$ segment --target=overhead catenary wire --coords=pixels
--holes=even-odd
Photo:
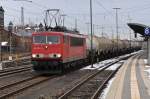
[[[109,19],[113,16],[114,18],[114,13],[111,12],[113,11],[111,11],[107,8],[105,7],[104,3],[100,3],[102,2],[98,0],[92,0],[95,1],[97,5],[101,7],[103,10],[104,8],[105,13],[94,13],[93,16],[100,15],[104,15],[105,14],[107,18],[107,19],[109,22],[107,23],[112,23],[112,20]],[[81,24],[85,23],[86,22],[82,22],[86,20],[82,20],[80,17],[81,16],[86,17],[87,17],[87,20],[89,16],[88,15],[90,14],[86,13],[81,14],[83,13],[65,13],[68,15],[73,16],[75,16],[71,18],[74,20],[71,22],[69,22],[73,24],[75,19],[76,18],[73,18],[77,16],[79,16],[79,17],[77,17],[77,18]],[[131,9],[127,8],[127,9],[131,10],[128,12],[122,12],[124,11],[120,12],[120,15],[122,15],[130,12],[131,11],[131,13],[137,13],[135,10],[139,11],[138,10],[141,9],[140,11],[144,10],[143,9],[146,10],[144,9],[148,9],[150,8],[145,5],[144,8],[143,7],[143,6],[139,8],[133,7],[133,9],[129,8]],[[36,9],[47,9],[47,6],[42,4],[39,4],[38,1],[42,2],[41,1],[43,0],[36,0],[35,2],[34,0],[32,4],[34,8],[34,6],[39,7]],[[27,10],[25,10],[26,15],[38,15],[38,16],[42,14],[40,13],[29,11],[29,9]],[[119,25],[123,25],[122,24],[125,20],[123,18],[119,18],[122,20],[119,20],[121,24]],[[14,8],[13,10],[16,10],[13,12],[18,12],[19,11],[20,13],[20,10]],[[31,4],[30,5],[31,7]]]
[[[11,10],[12,11],[18,13],[19,11],[19,14],[21,10],[15,9],[10,7],[6,7],[5,5],[5,8],[9,9],[7,11]],[[31,15],[40,15],[41,13],[34,12],[26,11],[25,9],[25,13]]]
[[[109,15],[111,17],[115,15],[107,9],[102,3],[99,2],[101,1],[96,0],[95,1],[100,7],[104,9],[108,16]],[[118,18],[118,19],[120,22],[120,24],[118,24],[122,26],[124,25],[122,24],[124,20],[125,21],[124,19],[123,21],[124,18],[119,19],[121,18]],[[120,12],[121,13],[120,16],[122,16],[123,11],[122,13]],[[110,19],[109,22],[111,22]],[[119,28],[120,26],[117,27]],[[124,14],[126,14],[125,12]]]
[[[108,13],[106,14],[113,15],[113,13],[109,11],[109,10],[104,7],[102,3],[99,2],[101,1],[95,0],[94,1]]]

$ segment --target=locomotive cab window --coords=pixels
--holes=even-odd
[[[42,44],[58,44],[60,41],[60,37],[58,36],[41,36],[37,35],[39,36],[33,36],[33,43]]]
[[[46,36],[33,36],[33,43],[37,43],[42,44],[46,43]]]
[[[47,36],[47,43],[50,44],[58,44],[60,41],[60,37],[58,36]]]
[[[70,40],[70,46],[83,46],[84,44],[84,39],[83,38],[71,37]]]

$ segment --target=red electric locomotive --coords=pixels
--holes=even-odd
[[[49,31],[45,32],[36,32],[32,34],[32,40],[33,38],[32,47],[32,59],[33,69],[36,71],[47,73],[61,73],[68,68],[70,68],[70,66],[75,66],[74,63],[77,63],[83,61],[86,57],[86,38],[84,35],[76,33],[57,32],[54,31]]]

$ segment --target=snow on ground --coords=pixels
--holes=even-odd
[[[144,50],[140,50],[140,51],[135,52],[128,54],[126,54],[118,57],[121,58],[126,57],[132,55],[142,52]]]
[[[104,90],[99,98],[100,99],[105,99],[107,94],[108,94],[110,88],[113,81],[114,81],[115,77],[113,77],[108,83],[106,88]],[[120,66],[122,65],[122,63],[120,63],[125,61],[121,61],[121,62],[117,63],[113,65],[107,69],[105,70],[115,70]]]
[[[148,64],[148,60],[146,59],[144,59],[144,63],[146,64],[145,67],[148,68],[150,67],[150,65],[146,65]]]
[[[145,69],[147,70],[143,70],[148,73],[149,80],[150,78],[150,69]]]
[[[147,68],[150,68],[150,66],[148,65],[144,66]]]
[[[91,65],[85,67],[80,70],[91,69],[92,70],[100,68],[100,67],[105,65],[111,62],[113,62],[117,60],[118,59],[107,59],[109,60],[105,60],[101,62],[94,64],[93,65],[94,68],[91,68]]]
[[[104,90],[99,98],[100,99],[105,99],[107,94],[108,94],[110,88],[113,81],[114,81],[115,77],[113,78],[108,82],[107,86]]]
[[[147,61],[143,63],[145,63],[145,67],[148,68],[150,68],[150,64],[149,66],[147,62]]]
[[[93,69],[91,70],[96,69],[104,65],[109,63],[110,62],[116,61],[118,59],[114,58],[113,59],[109,59],[98,63],[93,65],[95,68],[91,68],[91,65],[88,66],[81,69],[81,70],[88,69]],[[104,90],[102,94],[99,98],[100,99],[105,99],[107,94],[108,94],[109,91],[113,81],[114,81],[115,77],[115,76],[108,82],[107,86]],[[108,70],[114,70],[119,66],[120,66],[122,62],[125,62],[125,60],[124,60],[120,61],[120,62],[115,64],[108,68]],[[123,55],[116,58],[121,58],[136,54],[141,52],[144,50],[139,50],[141,51],[134,52],[130,54]],[[150,73],[150,68],[149,70],[149,75]]]
[[[130,54],[127,54],[117,57],[111,59],[105,60],[101,62],[94,64],[93,65],[94,68],[91,68],[91,65],[85,67],[79,70],[91,69],[89,70],[94,70],[100,68],[100,67],[105,65],[111,62],[113,62],[117,60],[117,58],[121,58],[125,57],[136,54],[144,50],[139,50],[141,51],[134,52]],[[113,68],[116,67],[115,65]]]
[[[149,78],[150,80],[150,66],[148,65],[144,66],[147,68],[143,71],[147,72]],[[145,60],[144,58],[144,63],[147,64],[148,63],[146,58]]]
[[[107,94],[108,94],[108,93],[113,82],[115,78],[115,75],[108,83],[106,88],[104,90],[99,98],[100,99],[105,99]],[[120,61],[120,63],[119,63],[114,64],[114,66],[112,65],[113,66],[107,69],[114,69],[121,65],[121,62],[126,62],[124,61]],[[143,51],[144,50],[139,50],[141,51],[133,52],[134,53],[124,55],[119,57],[119,58],[127,56],[136,54]],[[150,75],[150,68],[148,71]]]
[[[148,63],[146,58],[145,60],[144,58],[144,63],[147,64]]]
[[[120,66],[123,64],[119,62],[120,63],[117,63],[113,65],[106,69],[107,70],[115,70]]]

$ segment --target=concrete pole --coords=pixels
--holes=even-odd
[[[148,65],[150,65],[150,36],[148,39],[148,43],[147,48],[148,46],[147,50],[148,54]]]
[[[91,68],[94,68],[93,63],[93,57],[94,59],[93,52],[93,13],[92,4],[92,0],[90,0],[90,18],[91,32],[91,56],[90,54],[91,58]]]
[[[119,30],[118,21],[118,10],[122,8],[112,8],[116,10],[116,28],[117,38],[116,36],[117,40],[117,52],[119,51],[118,47],[119,49],[118,43],[119,35],[118,31],[119,33],[118,28]]]

